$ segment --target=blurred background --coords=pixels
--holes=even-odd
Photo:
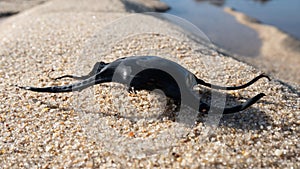
[[[192,23],[205,33],[212,42],[212,43],[221,48],[230,55],[235,57],[256,67],[267,73],[271,74],[287,82],[300,84],[299,68],[300,64],[300,0],[160,0],[167,5],[161,7],[164,10],[159,10],[185,19]],[[0,0],[0,23],[11,16],[51,0]],[[137,2],[141,5],[149,3],[156,4],[159,0],[119,0],[125,2],[130,1]],[[165,6],[168,5],[170,9]]]
[[[244,56],[258,56],[261,43],[259,36],[256,31],[236,21],[235,17],[224,11],[224,8],[229,7],[241,12],[255,20],[252,21],[261,22],[265,24],[272,25],[300,40],[300,0],[161,0],[171,6],[171,9],[166,12],[186,19],[194,24],[198,27],[205,33],[208,35],[212,42],[225,49]]]

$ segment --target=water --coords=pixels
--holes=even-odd
[[[259,2],[261,1],[241,0],[227,0],[224,5],[232,7],[246,14],[247,15],[257,19],[261,21],[266,24],[273,25],[278,28],[300,40],[300,0],[272,0],[266,1]]]
[[[231,7],[263,22],[263,23],[273,25],[295,37],[300,39],[300,16],[298,11],[300,11],[300,0],[274,0],[270,1],[264,0],[265,1],[253,0],[216,0],[212,1],[204,0],[161,0],[171,6],[171,10],[167,11],[167,13],[173,14],[188,20],[197,26],[205,33],[206,33],[213,43],[233,53],[245,56],[257,56],[260,50],[261,42],[256,32],[250,28],[240,24],[236,21],[234,17],[224,12],[223,7],[227,6]]]

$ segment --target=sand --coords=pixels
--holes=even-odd
[[[169,115],[163,116],[166,99],[163,95],[145,91],[129,94],[124,86],[116,84],[101,84],[80,92],[52,94],[46,93],[36,93],[18,89],[13,85],[36,86],[49,86],[69,84],[73,81],[68,79],[53,82],[53,78],[66,74],[86,74],[95,62],[101,60],[108,62],[124,56],[139,55],[157,55],[178,62],[205,81],[221,85],[240,85],[259,75],[262,71],[228,56],[224,56],[202,41],[197,41],[185,31],[163,20],[147,15],[133,15],[127,12],[130,8],[118,0],[102,0],[101,5],[92,0],[81,1],[77,0],[59,1],[49,1],[49,2],[3,21],[0,25],[0,162],[1,168],[213,168],[299,168],[300,99],[298,91],[281,83],[279,78],[272,77],[272,81],[262,79],[249,88],[232,92],[216,91],[212,92],[213,104],[223,104],[222,96],[228,93],[227,106],[238,104],[263,91],[267,96],[246,110],[239,113],[222,117],[215,115],[195,117],[195,112],[184,107],[173,118]],[[199,93],[209,97],[209,89],[197,86]]]

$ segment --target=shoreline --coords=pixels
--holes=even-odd
[[[264,24],[254,19],[249,17],[243,13],[234,10],[234,9],[225,6],[224,11],[227,13],[235,17],[238,22],[253,29],[258,33],[262,43],[259,56],[255,58],[246,58],[246,60],[255,66],[264,71],[272,74],[279,78],[292,83],[300,84],[300,77],[298,76],[300,63],[300,49],[299,51],[300,42],[295,38],[273,26]]]

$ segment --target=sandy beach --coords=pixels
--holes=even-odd
[[[75,82],[69,79],[54,81],[52,78],[67,74],[83,75],[88,73],[97,61],[109,62],[125,56],[142,55],[155,55],[169,59],[182,65],[205,81],[224,86],[241,85],[266,71],[217,52],[215,48],[198,39],[179,27],[156,16],[133,13],[141,10],[145,12],[155,10],[140,3],[125,3],[120,0],[104,0],[100,3],[96,0],[52,0],[24,11],[7,19],[0,23],[0,168],[300,168],[300,146],[299,142],[300,130],[300,103],[299,84],[285,84],[280,76],[270,74],[272,80],[262,79],[246,89],[228,92],[220,91],[213,91],[211,96],[212,104],[220,104],[227,93],[226,106],[238,105],[259,93],[267,94],[261,100],[246,110],[235,114],[223,116],[202,115],[195,117],[196,112],[184,107],[177,113],[172,111],[161,119],[167,99],[161,94],[144,91],[129,94],[123,85],[111,83],[96,85],[80,92],[68,93],[37,93],[19,89],[14,85],[43,87],[69,84]],[[194,91],[209,97],[210,89],[199,86]],[[287,58],[287,62],[296,62]],[[175,114],[175,119],[169,116]],[[266,55],[267,50],[261,52]]]

